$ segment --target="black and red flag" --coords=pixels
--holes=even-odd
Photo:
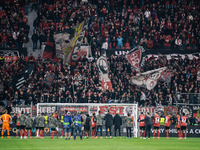
[[[43,54],[43,59],[55,59],[56,55],[55,54],[55,44],[53,42],[47,41],[46,44]]]
[[[130,64],[134,67],[135,70],[140,71],[141,66],[142,67],[145,60],[144,53],[145,51],[143,47],[142,46],[138,46],[134,48],[126,55],[126,58]]]

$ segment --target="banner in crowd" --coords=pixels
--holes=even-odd
[[[50,87],[51,87],[52,84],[54,79],[54,75],[53,74],[50,74],[46,75],[44,79],[44,83]]]
[[[33,66],[29,64],[27,64],[24,68],[22,73],[13,77],[13,79],[12,83],[14,87],[14,88],[19,89],[23,86],[27,79],[32,75],[33,71]]]
[[[72,28],[66,30],[61,33],[58,33],[54,35],[55,42],[56,46],[56,53],[57,57],[64,59],[65,64],[66,63],[70,62],[75,61],[77,60],[79,56],[84,56],[84,55],[88,56],[90,54],[91,56],[91,49],[90,51],[89,47],[83,47],[81,50],[82,41],[84,37],[85,33],[85,29],[87,28],[87,21],[83,21],[73,29],[70,29]]]
[[[200,119],[200,105],[193,105],[193,117],[196,117]]]
[[[52,42],[46,42],[46,45],[43,52],[43,57],[42,55],[43,59],[54,59],[55,55],[55,44]]]
[[[110,78],[108,76],[108,65],[106,57],[102,56],[100,57],[99,57],[97,61],[97,65],[99,70],[99,74],[101,78],[102,83],[101,84],[102,89],[105,90],[112,90],[112,86]]]
[[[144,115],[145,114],[148,112],[150,115],[150,116],[154,116],[155,114],[156,111],[159,115],[159,116],[163,116],[163,115],[165,116],[169,114],[173,115],[171,116],[176,116],[179,112],[178,113],[179,108],[176,106],[164,106],[166,107],[162,106],[159,106],[155,107],[138,107],[138,114],[140,115],[142,111]]]
[[[34,104],[34,106],[30,107],[32,106],[18,106],[12,107],[12,109],[11,113],[15,114],[14,113],[16,114],[22,112],[22,111],[27,114],[31,113],[33,117],[34,115],[34,118],[37,114],[37,108]]]
[[[142,73],[137,76],[131,78],[130,81],[133,84],[146,88],[149,90],[153,89],[157,84],[158,81],[166,69],[166,67],[163,67],[161,68],[149,71]]]
[[[143,47],[142,46],[138,46],[136,47],[129,52],[125,56],[128,61],[134,68],[135,69],[139,71],[140,70],[140,66],[141,68],[144,64],[145,59],[144,54],[145,51]]]
[[[17,61],[19,57],[20,56],[18,51],[16,50],[0,50],[0,57],[4,57],[3,58],[5,62],[10,62]]]
[[[81,44],[80,49],[77,54],[76,59],[75,57],[74,61],[78,59],[80,57],[84,58],[82,57],[86,56],[88,58],[92,56],[91,48],[92,47],[86,44]]]
[[[200,137],[200,127],[198,126],[189,125],[188,127],[187,125],[187,131],[186,129],[187,135],[187,137]],[[178,139],[178,134],[177,129],[175,125],[171,125],[170,129],[169,130],[169,137],[177,137]],[[165,126],[161,125],[163,126],[160,126],[160,136],[162,137],[166,137],[166,131]],[[153,127],[151,130],[151,136],[153,136]],[[156,134],[157,136],[157,131]]]
[[[170,72],[164,72],[161,77],[162,80],[166,83],[170,83],[171,81],[171,76]]]
[[[176,49],[168,50],[163,49],[155,50],[149,50],[149,49],[145,51],[144,55],[148,58],[152,57],[152,54],[155,59],[160,56],[166,56],[168,60],[169,59],[173,58],[171,57],[173,56],[176,60],[179,57],[185,58],[185,56],[189,56],[187,57],[192,60],[194,58],[198,59],[200,57],[200,53],[195,50],[189,50],[191,51],[185,50],[181,50],[181,51]],[[110,49],[106,50],[106,53],[107,57],[111,57],[112,56],[117,57],[119,55],[128,55],[126,54],[130,53],[131,49]]]
[[[85,53],[87,57],[88,56],[91,55],[91,51],[90,49],[82,48],[81,50],[81,46],[83,42],[83,39],[85,35],[85,30],[87,29],[88,23],[87,21],[83,21],[75,30],[73,41],[70,47],[69,48],[70,52],[68,56],[67,57],[66,61],[67,63],[70,62],[76,61],[79,57],[78,55],[82,56],[81,55],[81,53],[83,57]]]
[[[200,81],[200,68],[197,73],[197,81]]]
[[[63,31],[63,32],[55,34],[54,36],[56,49],[56,53],[57,57],[64,59],[65,62],[68,59],[66,58],[70,59],[72,58],[68,58],[69,55],[72,55],[72,51],[76,45],[76,44],[82,33],[84,25],[84,21],[78,25],[73,29],[71,28]],[[68,60],[70,61],[72,60]]]
[[[38,110],[38,112],[42,113],[46,113],[50,114],[56,112],[54,111],[63,112],[66,110],[70,111],[72,113],[80,112],[89,113],[91,116],[93,112],[98,113],[99,110],[101,110],[102,114],[105,114],[109,108],[111,114],[114,115],[118,110],[120,115],[125,115],[125,117],[128,112],[131,113],[133,111],[131,107],[117,106],[116,107],[113,103],[112,105],[114,106],[108,106],[110,107],[104,106],[92,106],[90,107],[82,105],[65,105],[63,102],[63,106],[51,105],[41,105]],[[154,116],[156,111],[160,116],[171,114],[173,116],[177,116],[175,115],[179,114],[181,115],[183,111],[185,113],[187,117],[196,117],[200,118],[200,105],[181,105],[177,106],[167,106],[147,107],[138,107],[138,115],[140,115],[142,111],[145,115],[147,112],[151,115],[149,116]],[[31,107],[32,106],[18,106],[12,107],[12,112],[10,113],[17,113],[23,111],[29,113],[32,111],[32,114],[35,115],[37,114],[37,110],[35,105]],[[1,109],[0,108],[0,113],[1,113]],[[3,109],[2,109],[3,112],[5,110]]]
[[[193,60],[194,59],[198,59],[200,56],[199,55],[200,53],[186,54],[177,54],[171,53],[173,54],[165,54],[155,55],[149,54],[151,55],[146,55],[147,58],[150,59],[153,57],[155,59],[156,59],[160,56],[165,56],[168,60],[173,59],[171,58],[178,59],[180,56],[180,58],[185,59],[186,55],[188,58],[188,59]]]

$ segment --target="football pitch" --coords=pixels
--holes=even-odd
[[[90,139],[92,138],[80,140],[79,136],[76,140],[54,139],[50,139],[50,137],[46,137],[43,139],[16,139],[15,137],[11,137],[11,139],[7,139],[7,137],[4,137],[4,139],[0,139],[0,149],[3,150],[26,150],[24,149],[31,150],[62,150],[66,149],[71,150],[124,150],[129,149],[129,150],[133,149],[156,150],[174,150],[178,149],[183,150],[195,150],[200,149],[200,138],[190,138],[179,140],[177,138],[173,138],[167,139],[163,137],[159,139],[142,139],[136,138],[128,139],[124,137],[123,136],[120,140],[119,138],[113,139],[115,138],[109,139]]]

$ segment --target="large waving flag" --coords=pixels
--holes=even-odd
[[[157,84],[157,83],[167,68],[165,67],[163,67],[161,68],[149,71],[142,73],[137,76],[131,78],[130,81],[133,84],[146,88],[149,90],[153,89]]]
[[[55,44],[52,42],[46,42],[46,44],[43,54],[43,59],[53,59],[55,54]]]
[[[32,75],[33,71],[33,65],[28,64],[26,65],[25,66],[22,73],[13,77],[12,83],[14,88],[16,89],[20,89],[31,75]]]
[[[112,86],[110,78],[108,76],[108,65],[106,57],[102,56],[100,57],[99,57],[97,61],[97,65],[99,70],[99,74],[101,78],[102,81],[101,86],[103,90],[111,90],[113,89]]]
[[[140,69],[144,64],[145,59],[144,54],[145,51],[143,47],[142,46],[138,46],[136,47],[129,52],[126,56],[126,58],[131,65],[135,68],[135,70],[139,71]]]

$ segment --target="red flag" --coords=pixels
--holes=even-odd
[[[101,86],[103,90],[112,90],[113,89],[112,86],[111,81],[104,81],[104,79],[102,79],[102,81]]]

